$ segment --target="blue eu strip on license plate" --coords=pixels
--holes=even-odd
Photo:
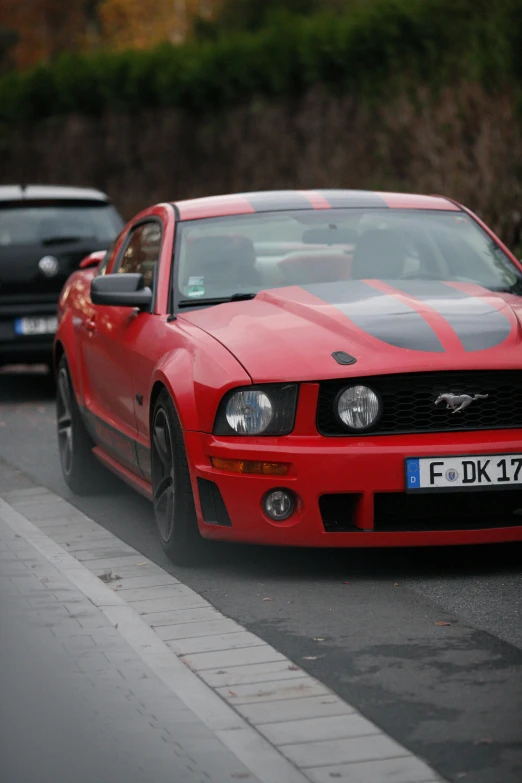
[[[415,489],[420,487],[420,466],[418,458],[410,458],[406,460],[406,479],[407,489]]]

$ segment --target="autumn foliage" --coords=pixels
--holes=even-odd
[[[184,40],[191,31],[194,19],[199,18],[210,19],[220,7],[221,0],[1,0],[0,31],[0,66],[2,60],[19,69],[53,61],[61,54],[75,52],[86,52],[99,49],[116,50],[151,48],[162,42],[178,43]]]

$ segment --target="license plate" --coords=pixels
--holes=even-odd
[[[20,318],[15,320],[15,333],[18,335],[37,335],[54,334],[57,330],[58,323],[56,316],[49,316],[47,317],[32,317]]]
[[[406,478],[406,491],[410,492],[446,490],[455,489],[461,490],[493,487],[504,488],[516,487],[522,484],[522,454],[471,455],[447,457],[407,458],[405,462]]]

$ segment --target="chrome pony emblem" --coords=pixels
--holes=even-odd
[[[460,412],[467,408],[470,404],[478,399],[484,399],[488,397],[488,394],[477,394],[472,396],[467,394],[457,395],[449,393],[444,393],[439,395],[434,404],[437,405],[441,402],[446,402],[446,408],[451,410],[454,413]]]

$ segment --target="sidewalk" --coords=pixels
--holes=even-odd
[[[437,783],[441,777],[305,672],[253,634],[218,612],[211,604],[56,495],[0,462],[0,589],[2,617],[0,655],[14,670],[7,676],[4,664],[2,691],[10,693],[14,708],[0,733],[0,778],[11,783],[42,783],[74,779],[75,783],[133,783],[232,783],[238,779],[256,783],[392,783]],[[76,765],[73,775],[64,772],[72,762]],[[63,734],[69,732],[70,743],[64,748]],[[36,748],[31,742],[27,732],[34,731]],[[29,678],[30,688],[19,696]],[[22,750],[16,753],[17,736]]]

